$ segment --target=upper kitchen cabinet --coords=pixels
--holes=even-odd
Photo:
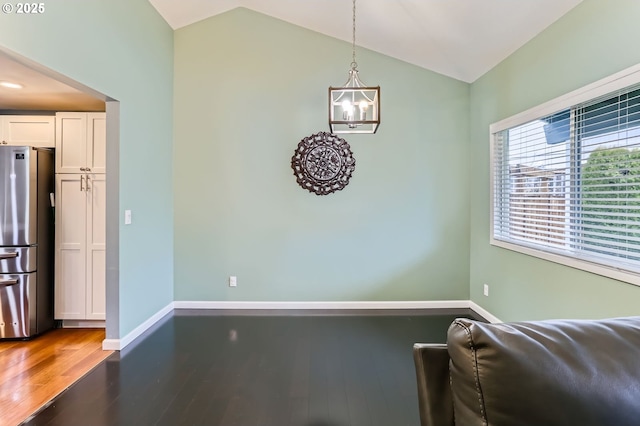
[[[4,115],[0,117],[0,144],[7,145],[23,145],[37,147],[48,147],[53,148],[55,145],[55,118],[52,116],[28,116]]]
[[[56,152],[56,173],[105,173],[106,153],[106,113],[85,113],[63,112],[56,114],[55,140]]]

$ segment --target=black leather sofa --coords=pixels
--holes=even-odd
[[[560,320],[489,324],[467,319],[456,319],[449,327],[446,344],[415,344],[413,350],[417,379],[421,426],[623,426],[640,425],[640,317],[598,320]]]

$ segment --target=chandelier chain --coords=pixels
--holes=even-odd
[[[353,23],[352,30],[352,62],[351,66],[352,70],[357,68],[356,55],[355,48],[356,50],[356,0],[353,0],[353,12],[352,25]]]

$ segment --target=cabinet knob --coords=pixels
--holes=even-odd
[[[86,168],[84,167],[80,167],[80,171],[86,171]]]
[[[7,142],[3,140],[2,143],[3,145],[7,145]]]
[[[88,172],[92,171],[91,170],[91,168],[88,167],[84,169],[87,171]]]

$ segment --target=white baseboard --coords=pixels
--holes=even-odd
[[[205,309],[270,310],[274,309],[283,310],[335,310],[348,309],[352,310],[363,309],[426,309],[469,308],[469,301],[461,300],[443,301],[324,301],[320,302],[310,301],[297,301],[293,302],[289,301],[271,301],[267,302],[255,301],[178,301],[174,302],[175,309]]]
[[[171,302],[166,306],[152,316],[121,339],[107,339],[103,340],[102,345],[103,350],[122,350],[128,345],[163,318],[165,316],[174,310],[174,302]]]
[[[349,301],[317,302],[306,301],[292,302],[288,301],[284,302],[238,301],[177,301],[170,303],[121,339],[105,339],[102,344],[103,350],[122,350],[164,317],[175,309],[197,309],[210,310],[215,309],[228,310],[331,310],[386,309],[390,310],[397,309],[470,309],[492,323],[502,322],[475,302],[468,300],[445,300],[443,301]]]
[[[241,310],[268,310],[272,309],[289,310],[327,310],[390,309],[471,309],[491,323],[503,322],[476,303],[470,300],[445,300],[443,301],[348,301],[326,302],[269,302],[247,301],[178,301],[174,302],[175,309],[211,309],[230,310],[234,309]]]
[[[105,320],[62,320],[61,328],[105,328]]]

